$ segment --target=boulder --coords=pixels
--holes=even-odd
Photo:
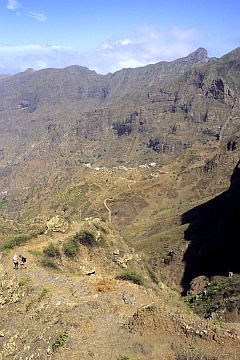
[[[57,232],[66,233],[69,229],[69,223],[63,218],[58,215],[55,215],[57,216],[51,218],[47,223],[47,233],[50,229],[50,231]]]

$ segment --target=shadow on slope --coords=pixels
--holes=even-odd
[[[231,183],[229,189],[213,199],[188,211],[182,215],[182,224],[190,224],[185,233],[185,240],[190,241],[188,248],[183,258],[185,265],[185,271],[181,283],[183,290],[185,296],[189,288],[191,280],[197,276],[204,275],[209,277],[218,275],[227,276],[229,272],[240,273],[240,205],[240,161],[239,161],[231,177]]]

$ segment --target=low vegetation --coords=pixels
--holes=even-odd
[[[38,299],[40,301],[45,297],[50,290],[49,288],[44,287],[41,292]]]
[[[32,280],[29,278],[25,278],[27,279],[21,279],[23,280],[19,281],[18,286],[21,287],[25,285],[30,281]]]
[[[66,256],[70,258],[72,258],[76,256],[78,252],[78,248],[75,241],[72,239],[70,239],[65,242],[64,241],[63,247],[63,251],[65,255]]]
[[[57,338],[52,345],[52,348],[54,352],[57,348],[58,348],[64,345],[67,340],[68,336],[68,331],[67,329],[61,333]]]
[[[58,247],[52,243],[50,243],[50,244],[46,246],[43,250],[43,254],[51,258],[56,258],[60,257],[60,251]]]
[[[132,282],[139,285],[143,285],[144,283],[144,279],[142,275],[138,273],[133,270],[129,269],[125,269],[123,273],[117,276],[116,275],[116,279],[118,279]]]
[[[95,236],[90,232],[86,230],[85,230],[78,232],[71,238],[67,240],[63,243],[63,251],[66,257],[72,258],[76,256],[79,252],[79,246],[82,245],[87,247],[91,247],[96,245],[97,244]]]
[[[94,235],[90,232],[86,230],[82,231],[81,231],[77,233],[76,233],[73,239],[76,243],[79,243],[85,246],[90,247],[95,245],[96,244],[96,240]]]
[[[42,266],[48,267],[50,268],[57,269],[58,267],[55,261],[61,258],[61,254],[60,250],[57,246],[52,243],[48,244],[43,250],[43,255],[41,261]]]
[[[42,228],[37,230],[28,232],[29,233],[23,233],[19,232],[14,234],[9,235],[5,240],[1,242],[0,246],[0,250],[3,250],[12,249],[15,247],[24,245],[27,241],[33,238],[35,238],[39,235],[43,233],[44,230]]]
[[[159,280],[157,275],[152,269],[148,268],[148,272],[151,279],[155,284],[159,284]]]
[[[196,295],[191,295],[186,297],[186,302],[194,312],[206,318],[212,317],[212,314],[224,316],[227,321],[231,317],[231,313],[238,309],[240,305],[240,276],[236,274],[231,278],[219,278],[219,280],[214,282]]]
[[[57,269],[58,268],[57,265],[52,258],[50,258],[47,256],[43,256],[41,259],[41,264],[42,266],[54,269]]]

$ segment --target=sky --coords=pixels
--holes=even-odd
[[[123,68],[137,67],[164,61],[170,61],[186,56],[200,47],[204,47],[208,52],[209,56],[220,57],[240,46],[240,0],[234,0],[190,0],[63,0],[0,0],[0,74],[13,74],[24,71],[29,68],[36,70],[47,68],[62,68],[72,65],[78,65],[85,66],[101,74],[118,71]]]

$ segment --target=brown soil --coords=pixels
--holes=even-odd
[[[90,276],[72,274],[65,270],[54,271],[41,267],[34,256],[28,252],[34,244],[30,244],[10,252],[1,254],[1,307],[0,320],[1,324],[0,339],[0,359],[89,359],[93,358],[102,359],[117,359],[120,355],[128,357],[133,360],[150,359],[154,360],[177,359],[180,353],[186,354],[185,359],[196,359],[192,356],[205,354],[206,358],[225,359],[237,359],[240,345],[240,324],[222,324],[209,320],[202,320],[196,316],[187,314],[187,310],[177,298],[175,293],[162,284],[154,289],[141,286],[124,281],[117,280],[113,277],[102,273],[96,273]],[[12,258],[15,252],[27,256],[27,267],[17,270],[13,269]],[[59,346],[54,346],[61,335],[67,330],[66,341]],[[46,237],[41,245],[46,245]]]

